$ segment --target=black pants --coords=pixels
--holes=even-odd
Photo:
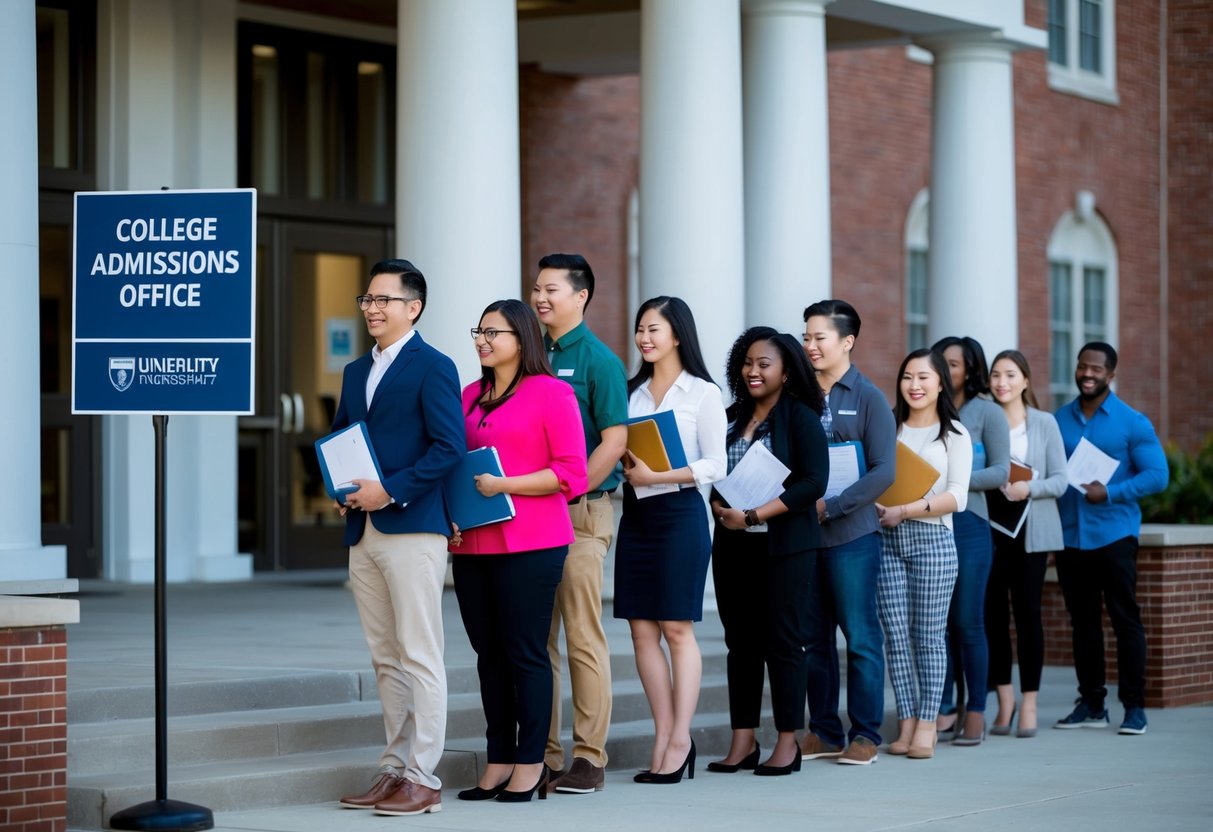
[[[1057,555],[1058,576],[1073,629],[1073,650],[1079,693],[1090,708],[1099,710],[1103,708],[1106,695],[1105,655],[1101,614],[1101,599],[1106,605],[1116,638],[1118,655],[1119,699],[1127,707],[1144,706],[1146,641],[1136,596],[1136,562],[1138,539],[1130,536],[1098,549],[1082,550],[1067,548]]]
[[[1044,657],[1044,634],[1041,613],[1043,585],[1047,568],[1048,553],[1025,553],[1024,548],[1024,533],[1014,539],[994,530],[994,558],[986,593],[985,622],[989,651],[989,687],[1012,684],[1012,655],[1010,635],[1010,613],[1014,615],[1021,691],[1028,692],[1039,691]]]
[[[543,762],[552,709],[552,666],[546,650],[555,593],[561,579],[568,546],[503,555],[454,555],[453,572],[461,616],[476,655],[482,702],[486,720],[487,758],[488,763],[529,764]]]
[[[713,550],[713,570],[718,607],[725,634],[730,717],[732,729],[758,728],[760,720],[764,664],[770,677],[772,707],[776,729],[782,732],[804,729],[807,676],[804,647],[807,629],[805,612],[809,596],[809,582],[816,565],[816,550],[774,557],[768,553],[767,534],[726,530],[717,524]]]

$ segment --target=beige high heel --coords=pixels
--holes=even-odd
[[[917,726],[917,718],[899,720],[899,735],[898,739],[890,743],[887,748],[887,754],[903,756],[907,754],[910,748],[910,740],[902,740],[901,737],[908,736],[912,739]]]
[[[925,745],[915,744],[912,739],[907,752],[906,756],[911,759],[929,759],[933,758],[938,738],[938,734],[933,722],[930,727],[931,740],[929,745]],[[915,732],[915,739],[920,730],[927,730],[920,726]]]

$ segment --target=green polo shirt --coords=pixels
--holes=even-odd
[[[623,364],[617,356],[591,332],[584,321],[555,342],[545,333],[544,340],[550,362],[557,376],[572,386],[579,404],[588,456],[601,444],[601,431],[607,428],[625,423],[628,417],[626,372]],[[612,472],[597,489],[610,491],[616,488],[622,480],[617,472]]]

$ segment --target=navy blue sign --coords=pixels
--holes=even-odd
[[[96,192],[75,194],[73,413],[213,413],[248,414],[253,412],[253,352],[255,297],[255,191],[248,189],[217,191]]]

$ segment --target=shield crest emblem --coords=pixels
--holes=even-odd
[[[118,358],[110,357],[109,362],[109,378],[114,388],[120,392],[126,391],[133,382],[136,364],[136,358]]]

